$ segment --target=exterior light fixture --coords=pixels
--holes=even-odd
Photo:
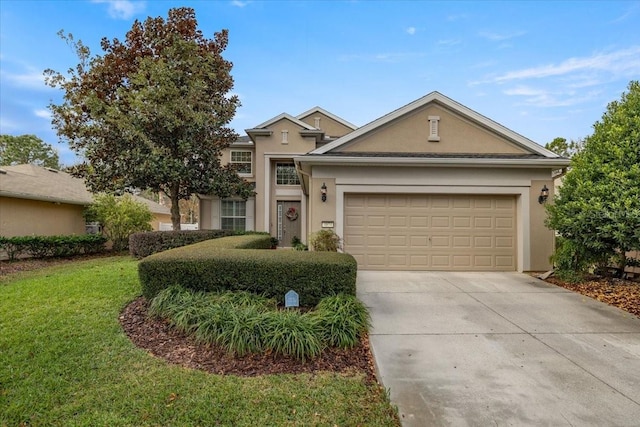
[[[321,190],[321,198],[322,202],[326,202],[327,198],[327,188],[326,183],[323,182],[323,183],[320,190]]]
[[[549,194],[549,190],[545,184],[541,190],[541,191],[540,195],[538,199],[539,204],[542,204],[546,202],[548,198]]]

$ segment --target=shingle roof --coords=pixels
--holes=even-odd
[[[64,172],[28,164],[5,166],[0,166],[0,196],[15,198],[45,201],[77,205],[90,205],[93,201],[93,196],[86,188],[84,181]],[[152,201],[138,196],[134,196],[135,200],[146,204],[152,213],[165,214],[170,214],[170,209]]]
[[[92,203],[92,196],[81,179],[75,178],[64,172],[27,164],[12,166],[0,166],[0,196],[55,202],[79,205],[87,205]]]

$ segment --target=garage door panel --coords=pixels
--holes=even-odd
[[[348,194],[345,199],[345,251],[353,254],[362,269],[462,270],[516,270],[516,200],[514,196],[474,195],[354,195]]]

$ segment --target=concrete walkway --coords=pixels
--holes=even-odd
[[[404,426],[640,426],[640,318],[615,308],[520,273],[388,272],[358,271],[358,296],[370,309],[372,317],[371,345],[381,381],[390,392],[391,400],[398,408]]]

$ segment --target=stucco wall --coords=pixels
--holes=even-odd
[[[324,132],[326,137],[338,137],[343,136],[353,131],[354,130],[333,119],[321,113],[317,112],[309,115],[300,119],[302,121],[310,125],[315,127],[315,117],[320,118],[320,129]]]
[[[84,207],[79,205],[59,204],[32,200],[0,197],[0,235],[7,237],[35,235],[75,235],[85,234],[85,222],[82,214]]]
[[[555,232],[547,228],[544,223],[547,216],[545,206],[545,204],[540,204],[538,200],[541,190],[545,184],[549,191],[549,202],[553,199],[554,191],[554,187],[552,178],[547,180],[534,180],[531,182],[530,201],[531,252],[531,262],[530,271],[549,271],[552,267],[549,258],[552,254],[554,249]]]
[[[486,129],[448,110],[436,105],[429,105],[415,111],[372,131],[355,140],[340,150],[344,152],[399,152],[432,153],[496,153],[507,154],[528,153],[526,150],[500,137]],[[429,116],[439,116],[439,132],[440,140],[436,142],[429,142]]]

